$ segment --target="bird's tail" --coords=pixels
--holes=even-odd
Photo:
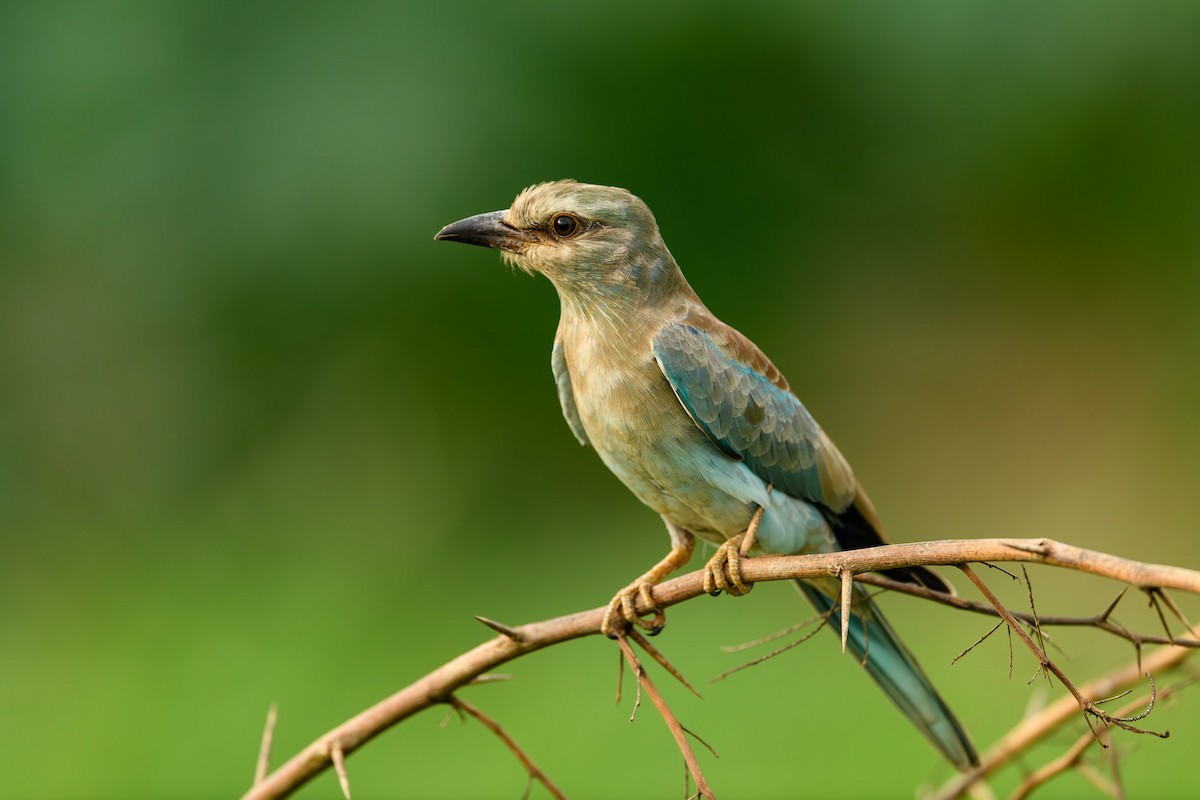
[[[847,646],[892,701],[916,726],[939,751],[960,770],[967,770],[979,763],[977,754],[962,726],[933,686],[913,656],[901,642],[879,610],[864,591],[856,585],[848,631]],[[840,635],[841,616],[838,603],[828,594],[809,582],[797,581],[802,591],[820,612],[828,613],[831,630]]]

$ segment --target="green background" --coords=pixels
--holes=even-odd
[[[549,283],[510,273],[493,253],[432,241],[443,223],[505,206],[526,184],[563,177],[626,186],[648,202],[692,284],[717,314],[759,342],[854,465],[896,539],[1045,535],[1150,561],[1200,564],[1196,509],[1200,463],[1200,13],[1194,3],[684,3],[4,3],[0,17],[0,796],[18,798],[199,798],[236,796],[249,785],[267,705],[280,703],[275,763],[349,716],[487,637],[473,613],[516,624],[598,605],[665,551],[666,534],[561,422],[548,364],[558,305]],[[811,613],[788,585],[764,585],[746,599],[701,599],[674,610],[660,645],[706,696],[701,702],[659,677],[678,715],[721,753],[702,762],[724,797],[907,796],[951,772],[827,636],[719,685],[705,681],[740,659],[717,648],[779,629]],[[572,797],[682,797],[682,763],[653,708],[614,707],[615,647],[596,637],[531,656],[505,668],[514,681],[467,690]],[[355,797],[518,797],[523,771],[489,733],[431,710],[381,737],[348,761]],[[991,623],[905,598],[885,598],[889,615],[984,748],[1048,692],[1020,651],[1011,680],[1002,637],[949,665]],[[1195,691],[1151,715],[1171,740],[1118,736],[1123,776],[1135,796],[1191,795],[1200,728]],[[1117,590],[1103,581],[1034,570],[1042,613],[1092,614]],[[1059,632],[1068,673],[1082,680],[1131,659],[1131,648],[1099,632]],[[1037,767],[1085,731],[1079,720],[1023,761]],[[1157,627],[1135,596],[1118,616],[1132,626]],[[1091,787],[1067,775],[1043,796],[1075,797]],[[986,577],[1017,606],[1024,590],[991,571]],[[301,796],[338,796],[327,775]]]

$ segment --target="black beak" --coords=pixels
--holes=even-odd
[[[435,236],[435,240],[448,240],[500,249],[517,250],[524,242],[521,231],[503,221],[507,211],[496,211],[466,218],[450,224],[441,229]]]

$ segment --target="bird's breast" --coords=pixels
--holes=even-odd
[[[701,537],[721,541],[743,529],[753,509],[746,499],[762,491],[762,484],[713,445],[688,415],[653,357],[648,339],[642,348],[621,348],[596,337],[574,342],[563,340],[579,417],[594,449],[611,471],[647,506]]]

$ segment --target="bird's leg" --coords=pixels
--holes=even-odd
[[[686,564],[692,555],[695,540],[691,533],[665,519],[671,539],[672,550],[651,569],[617,593],[610,603],[601,625],[601,632],[610,638],[616,638],[623,628],[629,625],[641,627],[654,636],[666,625],[665,613],[656,607],[652,592],[652,586],[662,581],[667,575]],[[648,622],[637,615],[637,606],[640,599],[641,605],[654,613],[654,617]]]
[[[752,588],[754,584],[743,581],[741,574],[741,560],[753,545],[765,508],[760,506],[753,515],[746,531],[731,538],[718,547],[717,551],[705,566],[704,590],[714,597],[724,591],[732,596],[741,596],[747,594]]]

